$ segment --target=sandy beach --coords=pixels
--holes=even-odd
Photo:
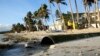
[[[59,43],[45,47],[38,46],[34,48],[30,48],[28,49],[23,46],[19,46],[13,49],[8,50],[4,52],[4,56],[12,56],[16,54],[16,56],[100,56],[100,36],[96,37],[94,37],[83,39],[70,41],[66,42],[68,41],[60,43]],[[20,55],[17,55],[18,54]]]
[[[46,51],[44,50],[35,54],[31,55],[32,56],[100,56],[100,36],[98,37],[90,38],[86,39],[78,40],[68,42],[58,43],[60,44],[51,45]]]
[[[62,35],[63,33],[63,35],[76,34],[87,33],[91,33],[100,32],[100,28],[90,28],[86,29],[82,29],[68,30],[60,32],[56,32],[48,31],[41,31],[27,32],[26,31],[19,33],[6,33],[6,35],[19,36],[29,38],[43,38],[43,36],[54,35]]]
[[[45,48],[41,50],[41,48],[39,48],[41,51],[34,50],[34,52],[29,52],[32,54],[27,56],[100,56],[100,36],[97,37],[93,37],[84,39],[76,40],[65,42],[59,43],[52,45],[47,48]],[[87,28],[89,29],[75,30],[69,30],[61,32],[52,32],[54,33],[46,31],[32,32],[28,32],[14,33],[8,33],[9,35],[18,36],[16,35],[28,38],[32,39],[30,38],[36,38],[40,39],[44,37],[44,36],[51,35],[66,34],[64,35],[69,34],[74,34],[89,33],[100,32],[100,28]]]

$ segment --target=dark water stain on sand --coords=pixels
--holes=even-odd
[[[38,45],[33,48],[25,48],[24,44],[15,44],[13,47],[4,49],[0,49],[0,56],[28,56],[33,55],[41,51],[44,51],[48,49],[48,46],[44,46]],[[4,36],[4,35],[0,35],[0,39],[6,36]]]
[[[18,46],[10,49],[6,49],[0,50],[0,56],[26,56],[33,55],[41,51],[47,50],[49,48],[46,46],[47,47],[41,46],[40,45],[34,48],[25,48],[23,44],[22,46],[20,45]]]

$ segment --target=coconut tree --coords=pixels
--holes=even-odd
[[[38,19],[39,18],[38,15],[38,11],[35,11],[33,14],[33,18]]]
[[[34,17],[38,19],[38,22],[40,22],[40,20],[43,24],[43,20],[45,20],[45,24],[47,24],[47,20],[49,19],[49,13],[50,15],[48,8],[47,10],[48,6],[46,4],[42,4],[40,8],[34,13]],[[40,25],[43,26],[43,25],[44,24]]]
[[[98,1],[100,1],[100,0],[95,0],[93,1],[95,5],[95,14],[97,14],[96,18],[97,16],[96,24],[96,28],[98,28],[97,23],[98,20],[100,23],[100,15],[99,10]]]
[[[45,14],[45,16],[44,16],[46,24],[48,25],[49,15],[47,14],[49,13]]]
[[[62,27],[63,25],[65,29],[65,27],[64,23],[65,25],[64,20],[62,14],[60,7],[60,4],[66,5],[68,4],[64,1],[66,0],[54,0],[54,1],[57,5],[58,8],[57,9],[59,10],[60,16],[62,23]]]
[[[91,25],[90,18],[90,13],[89,15],[90,11],[90,7],[91,7],[94,0],[83,0],[84,5],[85,9],[86,16],[88,23],[88,27],[92,26]]]
[[[34,12],[34,14],[33,18],[35,18],[37,22],[36,27],[38,31],[39,29],[39,27],[43,26],[43,22],[41,21],[45,18],[43,16],[44,8],[41,8],[44,6],[41,6],[38,10]]]
[[[79,16],[78,9],[77,2],[78,1],[74,0],[76,9],[77,17],[77,24],[79,20]]]
[[[70,7],[71,11],[71,14],[73,22],[73,29],[75,29],[75,25],[73,13],[71,2],[72,1],[68,0],[69,2]]]
[[[46,4],[42,4],[40,8],[39,7],[37,15],[40,20],[47,20],[49,18],[45,18],[48,16],[49,12],[48,13],[49,9],[48,11],[47,6]]]
[[[66,5],[68,4],[64,1],[66,0],[54,0],[54,1],[57,5],[58,9],[60,13],[61,16],[62,14],[60,7],[60,4]]]
[[[47,20],[49,19],[49,9],[48,11],[47,6],[48,5],[44,4],[41,6],[42,10],[42,16],[44,19],[47,24]]]
[[[50,11],[53,22],[55,30],[56,30],[56,25],[55,25],[53,16],[51,4],[52,5],[54,6],[54,2],[53,4],[54,0],[48,0],[50,8]]]
[[[61,18],[62,16],[63,24],[62,28],[65,30],[67,29],[65,22],[66,24],[65,15],[66,14],[62,13]],[[60,18],[60,14],[59,10],[56,10],[55,12],[56,18]]]
[[[13,24],[12,26],[12,30],[13,32],[17,32],[20,33],[20,32],[25,30],[25,28],[23,24],[17,23],[18,24]]]
[[[55,14],[57,18],[60,18],[60,14],[59,10],[56,10]]]
[[[12,31],[15,32],[17,31],[16,24],[13,24],[12,27]]]
[[[34,26],[32,18],[32,13],[29,11],[26,16],[27,23],[29,30],[29,31],[33,31],[33,24]]]
[[[98,1],[100,1],[100,0],[87,0],[88,3],[90,3],[90,5],[94,3],[95,11],[94,16],[95,14],[97,19],[96,20],[96,28],[98,28],[97,22],[99,22],[100,18],[99,10]]]
[[[37,23],[42,20],[39,19],[38,12],[39,11],[35,11],[33,14],[33,18],[36,20],[36,24],[35,24],[37,31],[39,30],[39,26],[43,24],[42,23],[40,24]]]
[[[25,16],[24,18],[25,26],[26,30],[28,30],[28,20]]]

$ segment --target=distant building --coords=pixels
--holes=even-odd
[[[97,13],[94,12],[94,11],[90,12],[90,22],[91,22],[91,27],[93,27],[96,28],[96,26],[100,27],[100,19],[97,18]],[[64,30],[62,29],[62,23],[60,19],[55,21],[55,23],[49,26],[49,30]],[[84,11],[83,13],[79,13],[79,22],[78,22],[79,24],[83,24],[86,23],[87,20],[86,18],[88,17],[86,15]],[[77,17],[76,17],[77,16],[77,13],[73,13],[74,19],[75,22],[77,22]],[[67,16],[67,14],[64,14],[65,17]],[[67,22],[69,22],[67,21]],[[100,10],[99,10],[100,11]],[[97,11],[96,11],[97,12]],[[100,13],[99,14],[100,14]],[[68,19],[69,20],[69,19]],[[72,20],[72,19],[71,19]],[[85,25],[84,26],[85,26]]]
[[[49,30],[62,30],[62,23],[60,19],[56,20],[54,24],[49,26]]]

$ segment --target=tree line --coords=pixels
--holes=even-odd
[[[49,4],[50,5],[43,4],[40,6],[38,10],[37,10],[33,13],[29,11],[24,18],[25,25],[19,24],[21,23],[15,24],[13,25],[12,30],[14,31],[18,31],[18,32],[26,30],[29,31],[34,31],[45,30],[49,27],[48,26],[47,24],[49,19],[52,19],[53,21],[53,22],[55,29],[56,29],[54,20],[52,10],[52,4],[53,6],[58,5],[56,6],[57,8],[55,12],[56,15],[54,15],[58,18],[61,18],[59,19],[63,22],[61,22],[63,29],[64,30],[68,29],[67,28],[66,20],[67,22],[69,18],[70,19],[72,20],[72,25],[73,23],[72,28],[75,29],[76,29],[75,23],[76,24],[80,23],[79,22],[79,15],[77,3],[78,0],[74,0],[76,11],[76,20],[75,18],[72,7],[72,2],[69,0],[68,1],[67,3],[66,0],[48,0]],[[88,22],[84,24],[88,25],[86,26],[89,27],[91,26],[91,15],[90,10],[91,6],[94,6],[95,8],[94,16],[95,14],[96,18],[95,20],[96,20],[95,24],[97,25],[98,22],[100,22],[99,6],[98,4],[100,0],[82,0],[84,6],[85,12],[86,17],[85,18],[87,21]],[[65,5],[65,6],[69,5],[70,7],[70,13],[65,13],[67,14],[63,13],[62,13],[60,5]],[[50,7],[50,9],[47,8]],[[51,17],[51,18],[48,17],[52,16]],[[97,26],[96,26],[97,28],[99,27]]]

